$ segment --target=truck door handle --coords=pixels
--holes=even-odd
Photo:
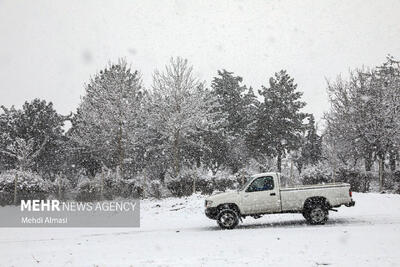
[[[270,196],[275,196],[277,194],[275,193],[270,193]]]

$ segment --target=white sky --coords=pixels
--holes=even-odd
[[[152,73],[155,68],[161,68],[167,63],[170,56],[182,56],[189,59],[201,79],[209,83],[218,70],[224,68],[244,78],[246,84],[258,89],[261,84],[267,85],[269,77],[281,69],[287,69],[304,93],[304,99],[308,104],[305,111],[314,113],[319,120],[328,107],[325,78],[333,79],[339,74],[363,65],[374,66],[383,63],[387,54],[400,58],[400,0],[317,1],[295,0],[291,1],[191,1],[187,0],[177,1],[82,1],[0,0],[0,104],[8,107],[12,105],[20,106],[24,101],[38,97],[53,102],[58,112],[65,114],[75,110],[84,92],[84,85],[94,73],[105,67],[109,60],[115,61],[120,57],[124,57],[142,73],[145,86],[150,87]]]

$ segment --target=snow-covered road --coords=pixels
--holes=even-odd
[[[224,266],[400,266],[400,195],[380,194],[353,194],[357,205],[352,208],[341,207],[338,213],[331,212],[328,224],[321,226],[308,226],[300,214],[289,214],[265,216],[259,219],[247,219],[235,230],[219,230],[215,222],[206,218],[203,214],[204,197],[200,196],[179,199],[171,198],[162,201],[144,200],[141,205],[141,228],[91,228],[36,229],[18,228],[0,228],[0,266]]]

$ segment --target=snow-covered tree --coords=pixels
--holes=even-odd
[[[124,170],[124,164],[135,164],[137,158],[141,158],[137,151],[140,143],[142,124],[141,118],[143,109],[142,102],[144,94],[140,75],[138,71],[132,71],[125,60],[121,59],[115,64],[110,63],[107,67],[94,76],[86,86],[86,95],[83,97],[73,121],[73,126],[70,132],[71,138],[87,153],[105,165],[110,168],[118,168],[122,173]],[[133,165],[133,170],[138,166]]]
[[[203,83],[196,78],[193,73],[193,67],[189,65],[187,60],[179,57],[175,58],[171,58],[170,62],[163,71],[156,70],[153,76],[153,91],[151,95],[150,114],[147,122],[152,140],[156,140],[152,146],[157,146],[158,154],[163,156],[167,161],[167,165],[172,167],[174,177],[178,177],[184,159],[182,155],[184,147],[192,147],[196,148],[204,143],[200,140],[193,137],[199,136],[202,131],[207,130],[213,126],[215,114],[214,101],[205,88]]]
[[[282,70],[269,80],[269,87],[262,86],[258,93],[263,97],[263,101],[258,108],[256,121],[254,125],[252,147],[254,151],[262,155],[274,155],[277,159],[277,170],[281,172],[281,164],[282,158],[287,152],[299,149],[304,128],[303,120],[308,116],[300,110],[306,105],[301,99],[302,93],[297,91],[297,84],[294,83],[294,79],[289,76],[286,71]]]
[[[400,152],[400,62],[396,60],[392,56],[388,56],[386,62],[380,66],[379,65],[374,73],[374,84],[377,88],[381,88],[383,97],[382,104],[383,108],[382,111],[383,127],[384,137],[381,138],[381,143],[386,147],[386,151],[388,154],[391,171],[395,171],[396,167],[396,162],[399,158]]]
[[[224,124],[216,135],[208,137],[212,147],[212,155],[215,166],[219,166],[223,165],[227,166],[235,173],[248,162],[250,155],[247,147],[246,138],[249,134],[249,126],[254,119],[256,107],[258,102],[251,87],[249,88],[242,84],[243,78],[225,70],[218,71],[218,76],[213,78],[211,91],[213,96],[215,96],[219,104],[218,111],[226,116]]]
[[[213,78],[212,85],[212,94],[215,95],[218,100],[221,111],[227,115],[226,119],[227,123],[225,128],[227,133],[232,136],[238,135],[239,136],[244,136],[247,127],[251,119],[248,110],[254,100],[254,94],[251,88],[249,89],[244,85],[242,85],[243,78],[239,76],[234,76],[233,72],[230,72],[223,70],[218,72],[218,76]]]
[[[340,77],[338,77],[335,82],[328,83],[328,92],[331,105],[330,112],[325,114],[325,119],[327,123],[324,138],[325,146],[330,148],[329,158],[333,165],[341,164],[346,165],[352,162],[356,163],[359,158],[367,155],[367,152],[362,151],[362,147],[368,148],[369,146],[360,145],[365,141],[360,138],[355,126],[356,120],[354,116],[354,107],[351,107],[352,100],[350,95],[351,88],[350,83],[345,81]],[[367,106],[360,106],[363,107],[363,111],[359,110],[359,117],[366,117],[369,109],[364,108]],[[364,102],[360,102],[361,105]]]
[[[16,110],[13,106],[9,109],[2,107],[3,112],[0,116],[0,126],[2,130],[0,138],[0,152],[3,158],[8,159],[9,167],[29,169],[39,172],[47,176],[51,176],[60,171],[63,159],[63,132],[62,127],[65,120],[69,119],[69,116],[61,116],[55,111],[51,102],[47,104],[45,100],[34,99],[33,101],[24,103],[22,110]]]
[[[16,159],[14,155],[10,155],[4,152],[10,144],[12,144],[18,136],[18,122],[20,117],[23,111],[15,109],[14,105],[10,108],[7,108],[1,105],[0,122],[0,126],[1,130],[0,135],[0,144],[1,154],[0,159],[1,169],[15,168]]]
[[[303,138],[302,138],[300,150],[294,158],[297,168],[299,173],[301,173],[304,166],[317,164],[322,158],[322,138],[318,135],[314,117],[311,113],[308,118],[308,124],[305,125],[305,133]]]
[[[325,116],[327,123],[326,133],[336,155],[344,163],[352,161],[354,166],[359,159],[364,159],[365,170],[370,172],[373,162],[377,159],[384,161],[388,153],[392,160],[392,170],[399,147],[397,139],[400,133],[398,123],[399,112],[400,86],[400,79],[398,63],[389,57],[387,62],[373,70],[360,69],[350,73],[350,79],[346,81],[339,77],[336,82],[328,84],[328,92],[330,97],[331,109]]]

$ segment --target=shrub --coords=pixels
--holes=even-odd
[[[226,179],[219,179],[214,181],[214,188],[219,191],[225,191],[229,189],[234,189],[236,181],[233,180],[228,178],[224,178]]]
[[[398,170],[392,173],[392,174],[395,182],[400,183],[400,170]]]
[[[163,197],[167,197],[172,195],[171,194],[167,188],[166,189],[165,185],[158,180],[151,180],[147,182],[145,188],[146,188],[145,193],[146,193],[146,197],[151,197],[159,199]]]
[[[400,184],[397,184],[397,189],[395,191],[396,194],[400,194]]]
[[[78,186],[78,193],[77,197],[79,201],[80,200],[86,199],[87,201],[91,201],[100,199],[104,199],[111,200],[117,198],[138,198],[143,196],[143,187],[139,183],[139,179],[124,179],[116,172],[109,170],[102,173],[98,173],[93,180],[83,180]]]
[[[193,179],[183,179],[181,180],[174,180],[167,182],[167,187],[171,192],[173,196],[178,197],[188,196],[192,194],[193,190]]]
[[[20,203],[20,200],[36,199],[45,200],[49,195],[52,187],[50,182],[44,180],[38,175],[31,172],[12,170],[0,174],[0,205],[9,205],[14,203],[15,176],[18,175],[17,184],[17,203]]]
[[[330,168],[323,164],[324,163],[320,163],[314,166],[309,166],[302,171],[301,178],[303,184],[314,184],[336,182],[342,182],[349,183],[352,191],[359,192],[367,192],[370,187],[370,183],[374,176],[370,173],[367,173],[357,170],[341,168],[335,172],[334,180],[332,180],[331,172]]]
[[[396,190],[397,185],[400,181],[400,171],[390,172],[389,171],[384,173],[384,188],[388,190]]]
[[[63,200],[68,199],[71,197],[70,194],[72,190],[72,185],[71,181],[64,177],[59,176],[58,175],[52,184],[51,183],[51,188],[50,192],[54,198]]]
[[[127,198],[138,198],[143,196],[143,191],[142,187],[138,185],[138,181],[135,179],[121,179],[116,181],[116,187],[114,187],[118,190],[114,192],[114,197],[120,196],[118,197]]]
[[[196,181],[196,189],[200,191],[201,193],[205,195],[209,195],[212,194],[215,188],[213,181],[209,179],[198,179],[200,180]]]
[[[345,182],[350,184],[351,188],[349,188],[353,191],[358,192],[365,192],[369,191],[370,185],[371,180],[373,179],[373,175],[370,173],[366,173],[361,171],[355,170],[347,170],[349,169],[340,168],[335,174],[335,180],[338,182]]]
[[[326,165],[321,162],[314,166],[307,166],[302,172],[300,176],[301,182],[306,185],[312,184],[316,184],[327,183],[331,181],[331,171]]]
[[[79,201],[89,202],[99,200],[100,198],[100,187],[98,183],[97,184],[95,180],[90,180],[87,178],[79,182],[77,186],[77,191],[76,200]]]
[[[198,180],[198,174],[196,170],[193,170],[188,168],[184,168],[181,172],[178,177],[172,177],[171,175],[167,175],[166,178],[166,185],[169,191],[171,192],[172,196],[179,197],[188,196],[192,194],[193,192],[193,183],[194,179]]]
[[[179,177],[175,178],[167,176],[166,182],[166,186],[173,196],[177,197],[188,196],[193,193],[193,185],[195,185],[196,192],[201,192],[201,194],[209,195],[216,191],[225,191],[231,189],[235,189],[239,187],[242,180],[243,175],[248,176],[242,173],[239,173],[235,175],[230,174],[226,171],[221,171],[214,175],[212,175],[209,171],[199,168],[201,169],[183,169]]]

